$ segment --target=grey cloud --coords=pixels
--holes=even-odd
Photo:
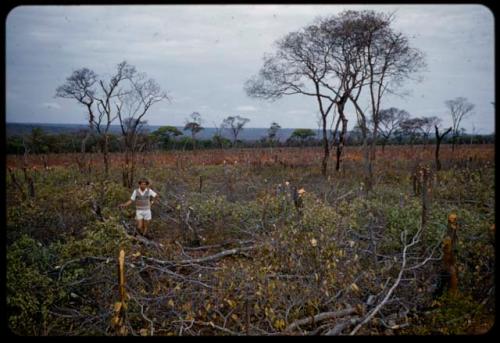
[[[251,105],[240,105],[235,108],[236,111],[247,112],[254,112],[258,110],[257,108]]]
[[[172,95],[172,102],[160,104],[152,109],[147,121],[156,125],[182,125],[186,117],[193,111],[200,111],[206,123],[220,122],[227,115],[238,114],[238,107],[255,108],[249,126],[264,127],[275,121],[286,127],[316,127],[316,105],[313,99],[297,96],[287,97],[271,103],[249,98],[244,93],[243,82],[260,69],[264,53],[272,52],[274,41],[289,32],[310,23],[318,16],[336,13],[348,8],[396,11],[395,27],[412,37],[413,44],[426,53],[429,66],[421,83],[408,82],[404,87],[412,91],[408,98],[389,97],[384,100],[384,106],[396,106],[404,108],[414,115],[437,115],[447,120],[445,100],[464,95],[477,106],[476,115],[464,124],[470,132],[473,124],[490,132],[494,123],[494,109],[489,102],[494,101],[494,58],[493,17],[486,7],[475,5],[197,5],[170,5],[166,6],[24,6],[16,8],[9,14],[6,24],[6,48],[7,122],[63,122],[86,123],[84,110],[69,100],[56,100],[60,107],[38,107],[43,103],[55,103],[54,91],[73,70],[84,66],[93,69],[102,76],[109,75],[120,61],[126,60],[158,81],[160,85]],[[356,120],[351,109],[348,126],[353,127]]]
[[[56,102],[45,102],[40,104],[40,107],[45,108],[47,108],[57,110],[61,109],[61,105],[60,105]]]

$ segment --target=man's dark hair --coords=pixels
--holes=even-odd
[[[138,184],[145,183],[147,184],[145,185],[147,185],[151,184],[148,182],[150,181],[145,178],[142,178],[138,180]]]

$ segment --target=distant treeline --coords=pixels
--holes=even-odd
[[[306,129],[296,129],[288,139],[284,140],[272,139],[265,136],[258,140],[238,140],[234,142],[224,137],[215,135],[210,139],[196,139],[183,135],[174,136],[158,134],[159,130],[148,133],[139,133],[138,138],[142,151],[165,150],[182,150],[230,148],[234,146],[242,148],[289,147],[302,147],[322,146],[322,141],[316,137],[314,130]],[[41,128],[33,128],[29,134],[16,134],[6,137],[6,154],[23,154],[27,151],[34,154],[55,153],[73,153],[82,151],[82,143],[87,135],[85,130],[72,133],[48,133]],[[435,144],[435,137],[411,136],[396,134],[387,141],[377,138],[377,145],[406,145]],[[457,144],[493,144],[495,140],[495,134],[483,135],[469,135],[463,134],[458,139]],[[83,147],[86,152],[99,152],[100,137],[95,134],[89,134]],[[109,137],[109,144],[110,152],[123,152],[122,135],[111,133]],[[361,136],[356,130],[348,133],[346,140],[346,145],[355,146],[363,144]],[[452,142],[450,137],[446,137],[442,143],[446,144]]]

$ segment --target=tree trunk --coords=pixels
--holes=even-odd
[[[453,251],[455,251],[457,244],[458,236],[457,232],[458,230],[457,215],[454,213],[450,213],[448,217],[448,220],[447,231],[446,235],[451,238],[451,244]]]
[[[86,152],[86,143],[90,135],[90,132],[88,131],[85,136],[82,140],[80,147],[80,153],[76,152],[76,160],[80,173],[84,174],[87,172],[88,160]]]
[[[443,241],[443,265],[442,278],[445,280],[442,280],[443,285],[440,290],[440,293],[442,293],[446,287],[448,293],[455,296],[458,292],[458,282],[456,262],[456,258],[453,250],[453,246],[452,237],[446,236]]]
[[[426,167],[422,167],[420,171],[420,183],[422,203],[421,224],[422,229],[421,236],[422,246],[421,244],[422,250],[424,254],[426,246],[425,242],[427,222],[428,221],[429,201],[428,196],[429,178],[429,174],[430,170]]]
[[[103,156],[105,172],[106,178],[109,174],[109,137],[107,133],[104,134],[103,152]]]
[[[324,155],[322,161],[321,167],[321,171],[322,175],[326,177],[327,171],[327,165],[330,151],[329,150],[328,140],[327,136],[326,125],[327,125],[326,120],[326,116],[324,115],[322,116],[323,128],[323,139]]]
[[[370,181],[369,178],[371,171],[370,159],[369,154],[368,139],[366,131],[366,129],[363,129],[362,132],[363,137],[361,138],[363,139],[362,144],[362,148],[364,153],[363,155],[364,159],[365,177],[365,182],[367,188]]]
[[[130,188],[132,187],[134,183],[135,169],[136,164],[135,161],[136,155],[135,157],[135,152],[132,152],[131,162],[130,167],[129,178],[128,183]]]
[[[441,141],[438,139],[437,138],[436,144],[435,155],[436,169],[437,171],[441,170],[441,164],[439,158],[439,153]]]
[[[123,179],[123,186],[128,188],[132,187],[134,183],[135,165],[136,154],[135,147],[126,145],[125,149],[124,164],[122,173]]]
[[[345,140],[345,136],[347,132],[347,120],[345,117],[343,113],[343,108],[341,113],[342,123],[342,128],[341,133],[339,137],[339,143],[337,147],[336,162],[336,171],[340,171],[341,153],[342,155]]]
[[[373,139],[372,137],[372,141],[368,147],[368,142],[367,141],[365,148],[366,175],[366,190],[369,191],[372,189],[373,185],[373,162],[374,158],[373,153]]]
[[[373,162],[370,157],[369,159],[368,157],[367,174],[367,178],[366,187],[367,191],[368,191],[372,190],[373,186]]]
[[[441,142],[446,135],[451,131],[451,127],[440,135],[439,134],[439,130],[437,126],[435,126],[436,146],[435,154],[436,168],[437,171],[441,170],[441,164],[439,158],[439,154],[440,146]]]
[[[378,130],[378,123],[375,123],[370,149],[370,159],[373,161],[375,161],[376,157],[376,142]]]

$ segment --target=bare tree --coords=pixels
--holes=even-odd
[[[382,151],[385,151],[385,146],[391,137],[398,128],[401,123],[409,118],[409,112],[392,107],[387,109],[381,110],[379,114],[379,132],[382,138]]]
[[[353,24],[351,16],[359,12],[354,12],[346,11],[338,15],[319,20],[320,26],[323,33],[327,38],[326,43],[332,46],[329,52],[328,58],[330,59],[330,77],[324,80],[321,80],[321,84],[333,93],[335,97],[336,112],[338,116],[334,130],[331,130],[332,136],[332,145],[336,144],[337,148],[336,159],[336,170],[340,171],[340,161],[347,132],[347,120],[345,112],[345,107],[348,100],[352,97],[358,99],[367,77],[365,63],[363,59],[363,53],[364,47],[360,42],[360,35],[364,35],[364,29]],[[335,114],[332,119],[332,125],[335,119]],[[339,133],[339,126],[342,122],[342,126]]]
[[[125,154],[122,172],[124,186],[129,187],[133,187],[136,162],[136,155],[140,148],[138,145],[138,137],[147,122],[143,119],[153,105],[168,98],[167,93],[162,91],[160,87],[155,80],[147,78],[146,74],[140,74],[136,72],[135,67],[131,67],[130,72],[127,76],[127,89],[118,95],[119,102],[116,103],[116,110],[120,125],[122,136],[122,141]]]
[[[447,100],[445,103],[449,110],[452,120],[452,151],[456,150],[455,149],[456,141],[460,134],[460,125],[462,120],[470,115],[475,106],[474,104],[468,102],[466,98],[462,97],[458,97],[452,100]]]
[[[85,158],[86,146],[85,146],[88,139],[94,130],[95,121],[94,106],[94,95],[95,93],[94,86],[97,81],[97,76],[94,72],[87,68],[83,68],[74,71],[71,76],[66,79],[66,83],[58,87],[56,91],[56,97],[74,99],[86,108],[89,122],[89,130],[85,132],[85,136],[82,140],[81,147],[81,159],[77,159],[80,171],[84,173],[86,160]]]
[[[378,118],[381,101],[384,94],[392,92],[414,73],[421,69],[424,65],[423,55],[417,50],[410,47],[408,40],[404,35],[391,29],[392,15],[370,11],[346,11],[336,16],[320,19],[315,23],[297,32],[292,32],[277,42],[277,53],[266,57],[264,64],[258,75],[247,82],[246,87],[248,95],[268,99],[277,99],[284,95],[299,94],[310,96],[316,99],[322,119],[324,153],[322,164],[322,172],[325,176],[330,147],[327,132],[327,119],[334,105],[339,116],[336,130],[342,122],[342,131],[338,141],[338,149],[340,154],[347,126],[344,109],[348,99],[354,104],[361,123],[366,141],[367,119],[366,110],[361,107],[360,100],[361,90],[366,86],[369,91],[370,107],[374,128],[374,139],[377,134],[379,120]],[[371,156],[366,165],[370,181],[372,176],[372,161],[375,157],[375,141],[371,140]],[[331,136],[336,137],[336,132]]]
[[[337,170],[339,165],[345,135],[347,131],[347,120],[344,113],[344,108],[350,94],[355,88],[360,86],[362,81],[362,65],[359,57],[359,45],[351,37],[351,29],[343,23],[341,15],[321,19],[297,32],[292,32],[276,43],[278,50],[274,55],[267,56],[258,76],[248,81],[246,85],[247,93],[251,96],[267,99],[276,99],[286,95],[299,94],[313,97],[317,102],[320,116],[319,121],[322,131],[322,140],[324,152],[321,166],[322,174],[326,175],[328,159],[332,147],[328,133],[328,116],[332,113],[332,124],[335,120],[335,112],[331,112],[335,105],[339,116],[335,129],[330,136],[333,140],[342,122],[342,130],[337,143]]]
[[[363,47],[361,56],[364,68],[365,81],[369,94],[369,109],[373,126],[373,130],[369,153],[364,154],[370,158],[365,162],[367,178],[367,189],[372,188],[373,178],[373,162],[375,158],[375,144],[380,122],[380,113],[382,98],[388,93],[403,95],[401,91],[396,94],[396,89],[400,89],[404,81],[425,67],[424,56],[419,50],[411,47],[408,38],[402,33],[396,31],[390,27],[394,19],[393,15],[368,11],[357,12],[348,10],[345,15],[346,21],[353,28],[354,36],[359,45]],[[350,95],[350,99],[356,109],[357,114],[362,117],[361,124],[366,126],[368,114],[360,105],[359,93]]]
[[[129,79],[135,72],[135,67],[130,66],[125,60],[117,65],[115,74],[107,81],[98,78],[97,74],[88,68],[82,68],[73,72],[71,76],[66,79],[66,83],[58,87],[56,91],[56,97],[68,98],[74,99],[86,107],[89,117],[89,124],[91,131],[95,130],[98,134],[100,138],[100,145],[103,156],[106,177],[109,173],[109,130],[112,123],[118,116],[115,110],[119,96],[124,94],[121,88],[123,81]]]
[[[242,117],[238,115],[234,116],[229,116],[223,120],[223,126],[228,129],[231,133],[233,137],[233,146],[236,146],[239,133],[243,130],[244,125],[250,121],[250,119]]]
[[[335,103],[336,99],[330,95],[330,91],[320,82],[327,78],[330,70],[329,63],[329,54],[334,45],[328,43],[320,28],[316,25],[311,25],[297,32],[292,32],[276,42],[277,51],[272,55],[265,56],[263,65],[258,74],[246,82],[245,87],[246,91],[249,96],[270,100],[281,98],[282,96],[298,94],[313,97],[317,102],[321,116],[323,137],[324,156],[322,162],[322,173],[326,176],[327,160],[330,153],[327,132],[327,117]]]

